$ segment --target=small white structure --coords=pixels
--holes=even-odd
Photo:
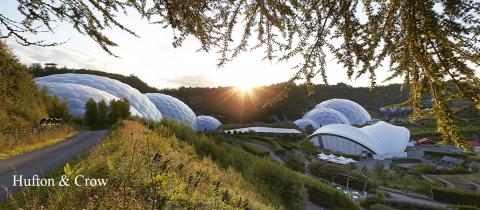
[[[315,131],[308,139],[313,142],[314,146],[340,153],[358,155],[365,158],[382,159],[407,156],[405,150],[410,138],[410,133],[407,128],[392,125],[381,121],[374,124],[359,128],[343,124],[332,124],[324,126]]]
[[[226,130],[223,132],[230,132],[245,133],[251,132],[258,133],[265,133],[284,134],[301,134],[301,132],[295,129],[282,128],[264,127],[244,127],[246,128],[242,128]]]

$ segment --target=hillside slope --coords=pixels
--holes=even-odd
[[[61,209],[65,207],[75,207],[80,209],[224,209],[248,208],[253,209],[275,209],[281,206],[275,206],[253,190],[252,186],[244,181],[241,176],[232,169],[221,169],[211,160],[197,156],[191,146],[181,142],[173,137],[168,138],[160,136],[150,131],[139,122],[135,121],[124,121],[122,127],[112,132],[107,139],[89,153],[82,157],[76,165],[70,169],[66,166],[65,173],[71,178],[78,174],[91,178],[101,178],[108,179],[106,187],[79,187],[72,185],[68,187],[30,188],[25,195],[20,195],[8,201],[2,208],[40,209],[42,205],[46,209]]]

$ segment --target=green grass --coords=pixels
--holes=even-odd
[[[253,154],[256,155],[263,157],[264,156],[268,156],[270,152],[264,149],[259,147],[253,143],[247,142],[242,142],[242,147],[244,150]]]
[[[230,168],[224,169],[219,167],[209,159],[197,156],[193,148],[184,142],[180,141],[172,135],[165,137],[149,130],[140,123],[133,121],[124,121],[124,126],[119,127],[112,132],[109,137],[89,152],[71,164],[71,169],[63,172],[58,170],[49,176],[58,177],[64,174],[70,177],[80,174],[90,178],[108,178],[107,187],[78,187],[73,185],[66,187],[30,188],[1,204],[0,209],[42,209],[62,209],[66,208],[87,209],[235,209],[239,208],[260,209],[276,209],[281,206],[267,200],[262,194],[256,192],[254,186],[244,180],[241,175]]]
[[[76,134],[77,134],[77,131],[70,129],[68,129],[68,130],[60,132],[51,132],[35,138],[36,140],[31,142],[30,144],[25,144],[19,145],[9,149],[5,148],[1,150],[0,151],[0,160],[6,159],[19,155],[32,151],[40,149],[50,145],[56,144],[67,139],[67,138],[71,137]]]

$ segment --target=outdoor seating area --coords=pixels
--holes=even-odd
[[[339,164],[344,165],[351,163],[354,163],[358,161],[356,161],[350,158],[346,158],[342,156],[337,156],[332,154],[328,155],[324,154],[325,153],[321,153],[316,156],[321,160],[325,161]]]

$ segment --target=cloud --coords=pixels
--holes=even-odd
[[[55,63],[60,67],[66,66],[72,68],[99,69],[103,69],[107,66],[111,66],[112,62],[110,61],[105,61],[104,59],[100,59],[92,54],[87,53],[67,47],[61,45],[52,47],[26,46],[22,46],[15,43],[9,43],[10,47],[14,53],[14,54],[18,56],[22,63],[26,64],[37,63],[46,63],[51,62]]]
[[[162,78],[161,80],[168,83],[167,87],[168,86],[174,86],[178,87],[182,86],[189,87],[211,87],[220,85],[216,79],[210,76],[206,75],[181,75],[173,78],[166,78],[168,79]]]

